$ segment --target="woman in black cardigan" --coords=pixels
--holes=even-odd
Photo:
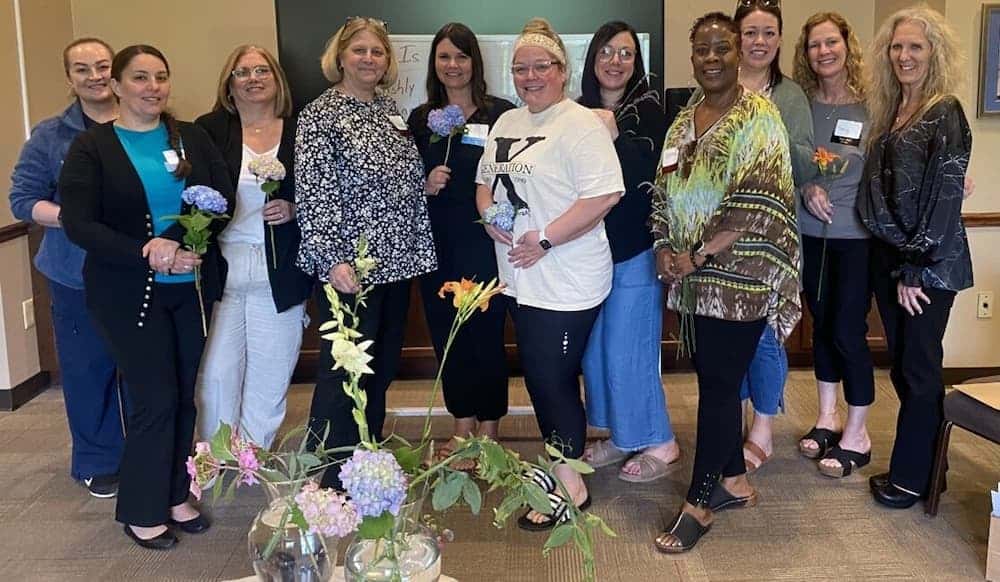
[[[188,501],[189,480],[184,463],[191,450],[196,412],[194,402],[195,380],[204,345],[201,312],[192,270],[200,264],[201,292],[208,317],[214,301],[221,297],[227,266],[213,240],[226,223],[222,219],[212,222],[212,243],[203,256],[181,248],[184,229],[168,216],[189,211],[180,194],[186,186],[206,184],[227,198],[229,212],[233,211],[232,189],[223,159],[204,131],[191,124],[175,121],[164,109],[170,90],[170,72],[165,57],[154,47],[137,45],[121,50],[112,61],[111,86],[120,102],[120,116],[116,122],[97,125],[76,139],[65,159],[59,183],[63,204],[61,218],[68,237],[87,252],[83,273],[88,308],[124,374],[129,405],[125,449],[121,464],[116,519],[125,524],[123,531],[141,547],[167,550],[178,542],[168,523],[190,534],[205,531],[210,525]]]
[[[227,60],[220,76],[215,109],[195,122],[206,130],[224,156],[232,182],[236,185],[237,210],[218,243],[231,269],[225,292],[216,310],[198,385],[199,435],[208,440],[222,421],[235,427],[244,435],[265,448],[270,447],[285,414],[287,389],[301,348],[305,301],[312,287],[312,279],[295,266],[301,233],[295,219],[293,158],[296,127],[289,88],[282,68],[267,50],[250,44],[237,47]],[[287,170],[278,190],[269,198],[261,189],[261,183],[247,167],[254,159],[276,157]]]

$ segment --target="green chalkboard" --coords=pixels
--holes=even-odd
[[[590,34],[608,20],[624,20],[641,32],[650,33],[649,70],[655,73],[663,70],[663,0],[340,0],[275,0],[280,60],[288,76],[297,110],[317,96],[329,86],[319,67],[319,58],[329,37],[351,16],[369,16],[387,21],[390,34],[433,34],[445,23],[455,21],[464,23],[478,34],[517,34],[529,17],[540,16],[548,19],[559,33]],[[662,79],[654,75],[651,83],[657,91],[662,90]]]

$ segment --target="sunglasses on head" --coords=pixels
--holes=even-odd
[[[383,20],[378,19],[370,17],[360,16],[351,16],[346,18],[345,24],[348,24],[354,21],[359,20],[369,23],[382,28],[388,32],[388,27],[387,23]]]
[[[780,0],[739,0],[738,8],[749,8],[758,7],[774,9],[780,9]]]

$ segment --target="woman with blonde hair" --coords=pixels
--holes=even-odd
[[[820,410],[814,427],[800,440],[799,449],[804,456],[819,460],[819,470],[826,476],[843,477],[870,462],[871,442],[866,427],[867,414],[874,399],[873,364],[866,337],[871,293],[868,270],[870,235],[854,209],[864,162],[863,144],[870,125],[864,101],[861,47],[849,23],[837,12],[820,12],[807,19],[795,48],[794,76],[811,100],[812,121],[816,144],[836,156],[829,166],[802,187],[798,220],[802,241],[804,295],[813,318],[813,354]],[[842,424],[837,412],[837,385],[842,382],[848,407],[847,422]]]
[[[965,178],[973,140],[962,106],[953,92],[962,84],[964,59],[954,32],[939,13],[926,7],[897,11],[882,26],[872,43],[868,84],[871,127],[866,164],[857,203],[860,218],[873,235],[871,277],[888,344],[892,365],[890,376],[901,402],[889,472],[869,479],[876,502],[894,508],[908,508],[927,492],[938,428],[943,416],[942,341],[956,293],[973,285],[971,256],[961,214]]]
[[[269,448],[285,415],[287,389],[300,351],[306,302],[313,280],[294,265],[301,236],[295,220],[293,154],[296,123],[288,84],[280,64],[266,49],[249,44],[239,46],[229,55],[220,75],[214,110],[198,118],[196,123],[205,129],[225,158],[231,179],[236,188],[238,203],[228,228],[219,235],[220,248],[230,267],[223,298],[217,306],[199,376],[198,396],[199,434],[208,439],[223,421],[260,445]],[[257,159],[277,159],[286,169],[285,177],[273,195],[265,194],[250,167]]]
[[[331,38],[321,59],[322,71],[333,85],[301,111],[295,145],[295,168],[297,219],[303,235],[296,264],[305,272],[333,285],[342,301],[353,303],[362,283],[375,285],[358,311],[363,339],[372,340],[373,374],[362,377],[361,385],[368,397],[366,416],[374,440],[381,440],[385,414],[385,393],[394,376],[401,352],[409,302],[411,278],[433,271],[437,265],[424,193],[425,179],[423,160],[392,98],[384,90],[396,81],[398,66],[384,21],[359,16],[348,20]],[[347,373],[334,367],[330,341],[321,341],[318,379],[309,413],[313,439],[328,429],[327,448],[356,444],[360,435],[351,413],[353,403],[341,388]],[[366,281],[358,281],[352,266],[360,237],[367,238],[371,254],[378,262]],[[316,295],[318,310],[324,319],[330,315],[330,304],[321,287]],[[322,486],[340,486],[335,469],[324,475]]]

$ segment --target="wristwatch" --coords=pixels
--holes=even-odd
[[[705,245],[703,241],[699,240],[692,247],[689,252],[689,257],[693,266],[697,269],[700,268],[695,260],[698,255],[704,259],[702,267],[713,260],[714,256],[713,254],[705,253],[704,248]]]
[[[547,239],[544,228],[539,231],[539,239],[538,243],[542,248],[543,250],[547,251],[553,247],[552,243]]]

